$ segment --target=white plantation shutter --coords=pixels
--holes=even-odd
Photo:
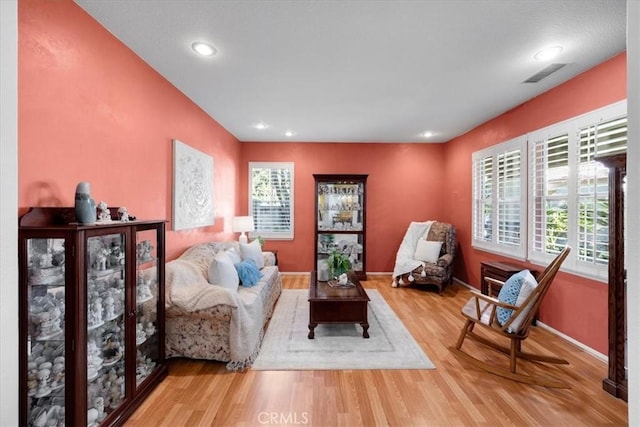
[[[498,154],[497,161],[497,243],[512,246],[518,246],[520,243],[520,237],[521,227],[520,220],[521,198],[521,149],[517,149]]]
[[[250,236],[260,236],[264,238],[293,239],[293,187],[294,167],[293,163],[277,162],[249,162],[249,213],[254,219],[255,230]]]
[[[473,154],[473,246],[515,257],[524,257],[526,249],[526,234],[523,229],[525,225],[526,211],[526,169],[525,152],[526,140],[522,137],[486,149]]]
[[[608,169],[593,159],[598,155],[609,155],[626,151],[627,135],[626,118],[619,118],[581,129],[578,133],[579,142],[578,147],[578,180],[577,184],[578,206],[577,243],[578,253],[578,259],[585,262],[599,264],[608,264]]]
[[[489,156],[482,157],[477,155],[478,158],[474,158],[473,165],[474,206],[473,211],[473,226],[474,224],[473,235],[475,240],[484,241],[491,241],[493,232],[491,219],[492,215],[493,165],[493,157]]]
[[[569,154],[568,134],[562,134],[533,142],[531,152],[531,182],[530,199],[532,227],[530,250],[537,253],[554,255],[560,252],[567,243],[568,225]]]

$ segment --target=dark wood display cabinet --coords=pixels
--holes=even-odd
[[[74,426],[121,425],[153,389],[168,373],[164,353],[164,267],[165,221],[107,221],[86,225],[75,223],[75,208],[33,208],[19,219],[19,252],[20,426]],[[112,217],[117,217],[117,208],[111,208]]]
[[[330,273],[327,261],[332,252],[336,251],[348,257],[350,261],[351,267],[359,280],[366,280],[366,182],[368,175],[350,175],[314,174],[315,184],[315,263],[319,281],[329,280]]]
[[[626,157],[626,153],[604,156],[600,156],[595,159],[609,169],[608,181],[609,185],[609,255],[608,278],[608,332],[609,338],[608,365],[608,376],[603,381],[603,389],[609,393],[626,401],[628,397],[627,356],[626,299],[625,234],[625,207]]]

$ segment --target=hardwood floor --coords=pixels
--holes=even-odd
[[[468,290],[459,285],[448,286],[442,296],[430,290],[409,288],[395,289],[390,287],[390,276],[370,276],[363,286],[370,289],[378,289],[435,365],[436,370],[263,371],[227,372],[224,363],[178,359],[170,360],[168,376],[127,422],[127,426],[259,426],[272,425],[349,426],[447,426],[504,425],[577,426],[628,425],[627,404],[602,391],[602,380],[606,375],[606,364],[544,329],[534,327],[523,348],[555,354],[568,360],[569,366],[537,366],[533,363],[518,365],[530,371],[550,372],[571,383],[572,389],[549,389],[516,383],[475,369],[454,355],[450,348],[454,346],[463,324],[459,311],[468,298]],[[462,349],[484,359],[502,360],[508,368],[507,357],[466,340]],[[308,275],[284,275],[283,288],[307,288]]]

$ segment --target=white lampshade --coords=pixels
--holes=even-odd
[[[254,226],[253,217],[251,216],[239,216],[233,217],[232,224],[232,232],[241,232],[241,235],[239,237],[239,243],[247,243],[248,239],[245,233],[246,232],[255,230]]]

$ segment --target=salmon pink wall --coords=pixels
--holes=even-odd
[[[443,173],[443,144],[403,144],[339,143],[285,143],[243,142],[241,146],[240,185],[238,193],[241,213],[248,213],[248,161],[271,161],[294,162],[294,219],[295,235],[293,240],[268,240],[265,244],[265,249],[277,249],[280,268],[284,271],[304,272],[314,270],[314,207],[315,191],[313,174],[368,174],[367,185],[367,203],[366,268],[368,272],[392,272],[398,247],[410,222],[442,218],[443,193],[441,189]]]
[[[626,98],[626,54],[622,53],[596,67],[445,144],[444,155],[446,164],[443,191],[449,196],[444,199],[444,217],[457,226],[461,254],[456,261],[455,276],[479,289],[480,262],[492,260],[509,260],[471,247],[472,215],[471,157],[473,152],[610,104]],[[540,315],[542,322],[602,353],[607,354],[608,342],[608,306],[607,285],[578,276],[560,273],[542,305]],[[534,270],[542,267],[530,265]]]
[[[19,55],[19,206],[21,215],[31,206],[73,206],[75,187],[79,181],[89,180],[93,197],[114,206],[126,206],[131,213],[142,219],[171,219],[172,169],[172,138],[177,139],[214,157],[216,218],[215,226],[171,233],[171,224],[167,224],[167,259],[174,258],[190,245],[207,240],[232,238],[229,221],[235,213],[237,200],[236,193],[240,147],[238,141],[72,1],[21,0],[18,5]]]

